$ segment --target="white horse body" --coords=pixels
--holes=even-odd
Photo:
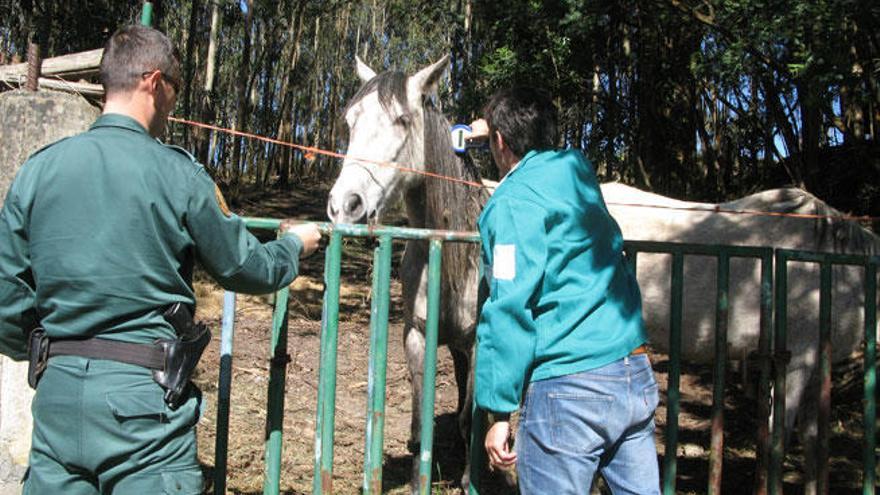
[[[613,217],[618,221],[625,239],[744,246],[767,246],[817,252],[868,254],[880,252],[880,239],[852,222],[828,218],[816,219],[731,212],[767,212],[837,216],[841,215],[811,195],[795,188],[769,190],[728,203],[718,205],[677,201],[616,183],[602,185],[603,194]],[[684,360],[707,363],[713,358],[715,317],[716,265],[714,258],[688,255],[685,260],[684,301],[682,351]],[[815,349],[818,338],[819,270],[817,264],[791,262],[788,273],[788,348],[793,354],[791,368],[816,366]],[[760,292],[759,265],[756,260],[735,258],[731,262],[730,289],[730,311],[728,337],[733,357],[757,349],[760,312]],[[838,361],[847,358],[858,346],[863,336],[863,269],[853,267],[836,267],[833,274],[832,340],[833,360]],[[639,253],[638,277],[642,291],[645,317],[655,346],[668,351],[670,255]]]

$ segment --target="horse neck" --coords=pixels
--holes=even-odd
[[[425,170],[440,177],[424,177],[424,219],[427,228],[457,231],[475,231],[477,219],[488,195],[483,188],[443,178],[463,179],[480,185],[479,171],[467,157],[460,158],[452,151],[448,130],[448,122],[435,110],[429,108],[425,111],[424,156]],[[476,279],[478,271],[479,249],[478,243],[449,243],[444,247],[441,269],[441,283],[445,318],[454,318],[445,322],[460,332],[469,332],[463,327],[472,325],[474,315],[470,313],[476,303]]]
[[[405,190],[404,195],[404,204],[408,222],[408,226],[415,228],[428,228],[426,220],[425,193],[425,184],[423,180],[417,182],[412,186]]]
[[[452,151],[448,131],[448,122],[434,108],[425,108],[424,155],[425,170],[434,175],[425,177],[425,212],[424,219],[428,228],[458,231],[472,231],[476,229],[476,220],[488,196],[481,187],[450,179],[463,180],[480,185],[481,180],[478,168],[470,161],[469,157],[459,157]]]

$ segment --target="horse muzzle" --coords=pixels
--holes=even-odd
[[[353,224],[366,223],[368,217],[367,212],[366,202],[364,198],[361,194],[353,192],[346,192],[340,201],[336,201],[336,198],[331,196],[328,206],[328,216],[333,223],[349,223]]]

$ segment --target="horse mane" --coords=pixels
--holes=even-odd
[[[345,115],[352,106],[369,94],[375,91],[377,92],[380,104],[385,111],[390,113],[392,110],[392,105],[396,100],[404,108],[406,108],[407,95],[406,88],[406,81],[407,77],[404,73],[397,71],[387,71],[377,75],[362,85],[352,98],[341,114]]]
[[[459,231],[476,231],[477,219],[489,195],[485,188],[435,177],[425,177],[425,211],[426,228]],[[451,177],[481,184],[479,169],[467,155],[460,157],[453,152],[448,121],[429,99],[424,98],[424,151],[426,171],[445,177]],[[480,246],[475,243],[453,243],[445,245],[442,264],[444,292],[463,295],[469,282],[467,275],[469,270],[476,270]],[[447,296],[446,301],[454,302],[457,298]]]
[[[789,187],[764,191],[720,205],[724,209],[761,211],[796,214],[815,215],[821,217],[815,219],[813,225],[817,241],[816,249],[823,251],[830,249],[837,253],[872,254],[880,254],[880,238],[872,232],[853,220],[842,218],[846,215],[810,193],[800,188]]]

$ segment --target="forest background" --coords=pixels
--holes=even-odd
[[[665,195],[691,200],[720,202],[772,187],[797,184],[849,214],[880,216],[880,27],[880,4],[874,0],[508,0],[502,3],[474,0],[163,0],[154,2],[154,26],[167,33],[181,50],[184,83],[175,116],[344,153],[347,139],[340,114],[360,83],[354,70],[356,53],[377,71],[392,68],[410,73],[449,53],[452,61],[438,91],[438,102],[451,122],[469,123],[495,89],[524,83],[548,89],[561,110],[562,145],[581,148],[595,164],[601,181],[617,180]],[[107,0],[58,1],[0,0],[0,64],[24,60],[29,39],[40,44],[44,58],[99,48],[117,27],[139,21],[144,2]],[[245,187],[290,189],[302,184],[331,182],[342,163],[338,159],[296,151],[288,147],[173,123],[166,140],[193,150],[234,204]]]

